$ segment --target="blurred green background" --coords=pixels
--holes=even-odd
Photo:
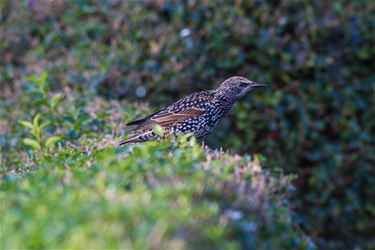
[[[291,200],[296,221],[317,245],[319,249],[375,249],[375,2],[371,0],[353,1],[326,1],[322,0],[248,1],[174,1],[152,0],[139,1],[101,0],[92,1],[84,0],[69,1],[57,0],[0,0],[0,86],[4,102],[12,103],[25,76],[48,71],[53,90],[68,88],[83,94],[134,102],[146,102],[154,109],[164,106],[191,92],[214,88],[227,77],[241,75],[255,81],[271,83],[268,89],[255,90],[234,106],[229,116],[205,141],[211,148],[222,148],[232,153],[260,153],[266,157],[265,167],[281,167],[288,173],[295,173],[299,177],[295,180],[296,190]],[[11,145],[12,134],[1,142],[3,148]]]

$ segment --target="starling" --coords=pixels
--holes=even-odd
[[[182,133],[182,134],[193,133],[197,139],[201,139],[212,131],[218,123],[228,112],[236,100],[240,98],[255,87],[267,86],[266,84],[258,83],[249,80],[243,77],[234,76],[221,83],[217,89],[199,92],[188,95],[171,105],[143,118],[126,123],[127,126],[137,126],[131,130],[128,138],[121,141],[118,145],[123,145],[128,143],[141,142],[157,139],[162,139],[171,134]],[[160,136],[160,133],[156,133],[154,129],[154,125],[159,125],[163,130],[164,136]]]

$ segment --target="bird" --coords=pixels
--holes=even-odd
[[[252,81],[240,76],[234,76],[223,81],[216,89],[193,93],[184,97],[176,102],[145,117],[128,122],[126,126],[137,126],[129,131],[129,137],[117,143],[121,146],[130,143],[144,142],[151,140],[164,139],[172,134],[185,134],[192,133],[197,139],[201,139],[213,131],[216,126],[229,111],[234,103],[254,88],[267,86],[267,84]],[[163,135],[155,131],[156,126],[161,126]]]

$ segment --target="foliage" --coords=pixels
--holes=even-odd
[[[59,136],[61,140],[58,145],[64,146],[67,141],[95,137],[99,133],[121,136],[122,126],[114,123],[106,124],[103,120],[114,107],[93,114],[69,104],[72,94],[90,96],[90,103],[98,94],[107,98],[122,98],[128,101],[148,101],[153,106],[165,105],[190,92],[214,87],[223,79],[232,75],[242,75],[257,81],[273,83],[268,90],[255,90],[235,106],[231,114],[206,141],[213,148],[222,147],[238,153],[260,152],[267,157],[266,166],[281,166],[289,172],[297,173],[295,196],[292,200],[300,225],[321,248],[375,248],[373,235],[375,214],[374,206],[375,104],[375,60],[375,6],[371,0],[355,1],[168,1],[55,1],[52,5],[30,0],[26,1],[1,1],[0,50],[0,87],[4,89],[1,107],[5,107],[2,124],[18,120],[31,121],[38,112],[42,121],[52,122],[43,131],[41,145],[51,136]],[[48,71],[52,89],[66,99],[55,107],[61,112],[61,116],[52,116],[49,104],[39,104],[37,100],[45,98],[42,93],[27,93],[35,97],[29,105],[24,99],[24,91],[28,91],[25,75],[41,73],[44,69]],[[6,149],[21,144],[24,138],[35,139],[20,125],[5,127],[0,144]],[[126,120],[143,112],[146,108],[142,106],[130,108],[125,104],[126,111],[116,111],[123,115],[120,120]],[[14,157],[7,157],[6,161],[14,166],[22,166],[24,150]],[[76,100],[83,107],[89,106],[88,99]],[[32,110],[25,118],[26,106]],[[112,102],[101,101],[105,107]],[[51,100],[51,94],[45,101]]]
[[[113,146],[118,135],[105,133],[117,131],[112,127],[120,123],[128,110],[121,110],[119,102],[108,102],[94,97],[82,98],[74,92],[60,93],[60,97],[69,94],[70,102],[48,108],[53,99],[37,100],[30,93],[38,92],[42,80],[45,93],[41,98],[56,96],[48,92],[48,86],[45,82],[46,74],[39,78],[29,78],[29,88],[17,109],[22,110],[32,107],[29,113],[21,112],[17,120],[8,120],[10,132],[14,137],[13,147],[5,149],[4,163],[0,180],[1,224],[3,229],[0,238],[3,249],[20,248],[103,248],[160,249],[171,248],[250,249],[288,248],[313,249],[314,245],[302,232],[293,220],[288,195],[292,189],[292,175],[284,175],[279,171],[261,169],[259,162],[246,155],[242,157],[204,148],[188,135],[162,142],[153,142],[119,148]],[[74,109],[78,109],[80,124],[86,124],[75,130],[78,135],[72,137],[70,127],[75,127],[76,119],[68,114],[75,114]],[[40,125],[39,120],[48,118],[51,123],[44,122]],[[20,142],[31,133],[35,139],[24,139]],[[68,113],[64,112],[69,108],[74,110]],[[91,129],[102,132],[91,133]],[[26,121],[33,116],[33,122]],[[17,124],[19,118],[25,119]],[[123,105],[130,110],[130,105]]]

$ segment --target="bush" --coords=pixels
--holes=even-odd
[[[187,140],[188,136],[182,136],[178,140],[131,145],[120,148],[111,146],[119,139],[117,124],[130,113],[134,112],[130,105],[124,105],[125,109],[120,108],[120,104],[93,97],[81,98],[75,91],[52,95],[48,90],[47,74],[40,77],[29,77],[28,89],[20,93],[25,96],[13,111],[21,111],[16,119],[8,121],[11,147],[5,148],[4,164],[0,181],[0,196],[3,231],[0,240],[4,249],[17,248],[122,248],[162,249],[167,248],[250,249],[288,248],[313,249],[314,245],[293,220],[288,197],[292,187],[293,175],[284,175],[279,171],[262,169],[258,160],[252,160],[248,154],[242,157],[204,148],[193,139]]]
[[[375,53],[374,4],[368,0],[358,2],[342,1],[250,1],[236,2],[218,1],[200,2],[147,1],[143,3],[115,0],[106,2],[98,1],[60,1],[53,4],[41,4],[37,1],[16,2],[12,1],[1,1],[3,10],[0,32],[4,38],[0,49],[2,54],[0,79],[5,95],[19,89],[26,73],[34,73],[47,68],[54,89],[70,88],[83,94],[151,102],[152,106],[166,105],[181,96],[197,90],[213,88],[223,79],[232,75],[243,75],[256,81],[273,83],[268,90],[255,91],[235,106],[233,112],[207,140],[212,148],[222,147],[238,153],[260,152],[267,157],[267,166],[281,166],[289,172],[297,173],[297,191],[293,200],[294,210],[298,212],[300,225],[321,248],[374,248],[375,244],[372,233],[375,229],[371,222],[374,218],[374,145],[375,115],[374,90],[375,76],[373,72]],[[4,101],[11,107],[17,98],[9,94]],[[79,139],[79,130],[73,129],[69,136]],[[3,143],[7,148],[13,135],[7,135]],[[98,132],[103,127],[97,124]],[[126,116],[126,121],[133,113]]]

